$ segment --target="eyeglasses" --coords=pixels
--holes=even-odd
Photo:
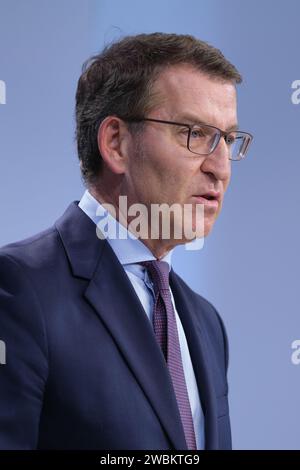
[[[213,153],[220,141],[221,137],[223,137],[229,149],[229,159],[235,161],[245,158],[247,152],[253,137],[250,133],[241,131],[233,131],[225,132],[214,126],[203,124],[198,124],[192,125],[184,123],[148,118],[130,118],[124,120],[127,121],[134,122],[149,121],[177,126],[183,128],[180,131],[181,138],[185,139],[186,145],[189,151],[198,155],[209,155]]]

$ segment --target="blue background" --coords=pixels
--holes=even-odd
[[[189,252],[178,246],[174,254],[174,267],[193,288],[211,301],[221,313],[226,325],[230,342],[230,362],[229,377],[233,443],[235,449],[300,449],[299,413],[300,367],[291,363],[291,342],[300,338],[299,305],[299,263],[298,244],[300,228],[299,217],[299,127],[300,107],[291,103],[291,83],[300,77],[298,52],[300,3],[296,0],[275,1],[201,0],[171,1],[163,0],[142,1],[126,0],[0,0],[0,79],[5,81],[7,89],[6,104],[0,106],[0,245],[26,237],[51,225],[72,200],[79,199],[83,192],[74,138],[74,95],[82,63],[106,44],[126,34],[156,31],[190,33],[220,48],[242,73],[244,80],[238,91],[240,128],[251,132],[256,136],[246,161],[233,162],[232,182],[225,198],[224,209],[202,250]]]

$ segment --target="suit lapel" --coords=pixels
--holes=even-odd
[[[175,449],[187,450],[182,424],[176,400],[169,373],[165,363],[163,355],[156,341],[152,328],[144,310],[126,273],[106,240],[97,239],[95,225],[74,202],[56,223],[56,227],[59,232],[74,274],[89,280],[84,296],[93,307],[100,318],[112,335],[128,366],[143,390],[145,395],[151,404],[161,424]]]
[[[180,317],[187,341],[195,374],[205,418],[205,445],[206,449],[218,449],[218,443],[217,412],[217,407],[211,372],[209,365],[211,361],[208,347],[208,343],[205,332],[205,327],[202,322],[201,311],[199,311],[199,307],[195,305],[193,296],[189,296],[186,287],[177,275],[171,269],[170,276],[170,283],[176,306],[177,311]]]

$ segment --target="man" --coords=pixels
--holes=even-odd
[[[231,449],[231,441],[227,394],[228,347],[224,327],[215,307],[191,290],[171,267],[171,253],[176,245],[192,241],[183,229],[180,239],[175,237],[177,229],[189,223],[196,237],[208,235],[221,209],[224,195],[230,180],[231,160],[243,158],[251,140],[250,134],[237,131],[236,96],[235,85],[241,81],[240,75],[218,50],[190,36],[155,33],[124,38],[87,62],[79,81],[76,98],[77,140],[81,170],[87,189],[80,202],[73,202],[51,228],[31,238],[2,248],[0,254],[0,335],[6,346],[6,363],[0,370],[0,448],[9,449]],[[180,209],[189,205],[192,209],[186,222],[181,222],[181,210],[171,212],[169,237],[163,236],[161,222],[157,222],[153,236],[148,236],[155,221],[149,216],[155,204],[176,205]],[[135,204],[146,209],[139,220],[143,234],[133,222]],[[203,209],[204,219],[197,219],[197,206]],[[108,225],[117,229],[119,236],[112,231],[105,233]],[[120,197],[126,197],[126,212]]]

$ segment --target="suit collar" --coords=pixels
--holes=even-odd
[[[62,216],[56,221],[55,226],[58,231],[71,266],[73,275],[87,279],[91,279],[107,242],[98,238],[96,234],[95,224],[92,221],[78,206],[78,201],[74,201],[69,206]]]

